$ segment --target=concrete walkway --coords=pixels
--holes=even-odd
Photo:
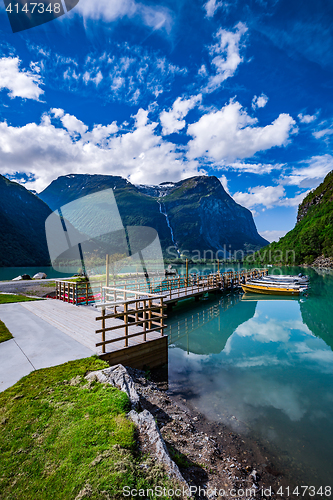
[[[71,360],[79,359],[93,355],[95,352],[72,338],[62,331],[51,325],[24,307],[22,302],[12,304],[0,304],[0,320],[4,322],[14,338],[0,344],[0,392],[13,385],[21,378],[34,370],[58,365]]]

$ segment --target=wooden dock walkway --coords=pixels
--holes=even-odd
[[[135,368],[154,367],[167,363],[167,338],[164,334],[165,308],[170,308],[180,301],[191,298],[198,299],[206,293],[231,290],[255,276],[261,276],[268,273],[266,269],[249,271],[218,273],[202,276],[193,275],[166,278],[162,277],[151,278],[139,277],[114,282],[112,286],[99,282],[76,282],[56,281],[56,301],[46,301],[46,305],[30,303],[26,306],[41,317],[88,347],[95,350],[98,355],[112,363],[123,363]],[[94,305],[100,312],[89,305]]]
[[[70,304],[55,300],[47,299],[49,300],[39,301],[25,302],[21,304],[25,308],[48,323],[90,349],[100,356],[103,354],[101,345],[96,345],[100,339],[96,333],[96,319],[101,313],[92,306],[84,306],[74,307]],[[110,320],[108,326],[115,327],[115,329],[105,333],[105,341],[117,340],[110,343],[108,349],[109,353],[115,353],[124,349],[124,341],[117,339],[125,335],[125,322],[119,319],[115,318]],[[160,340],[161,336],[158,332],[144,332],[143,327],[129,324],[128,329],[129,338],[128,341],[128,348],[136,347],[147,341]],[[130,335],[140,333],[134,338]],[[146,334],[146,340],[143,339]]]

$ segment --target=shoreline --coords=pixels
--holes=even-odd
[[[240,491],[236,498],[245,498],[241,491],[252,490],[251,498],[278,498],[277,491],[286,492],[288,487],[293,491],[294,487],[303,484],[306,477],[304,473],[300,476],[290,464],[287,472],[280,462],[264,445],[253,438],[236,432],[225,424],[208,420],[204,415],[197,411],[180,395],[175,395],[169,389],[164,370],[152,370],[152,380],[146,380],[145,372],[125,367],[133,380],[135,388],[139,395],[142,409],[146,409],[152,413],[164,439],[172,459],[175,461],[188,484],[202,488],[205,492],[224,489],[225,495],[221,496],[196,495],[196,498],[235,498],[234,491]],[[297,498],[296,496],[283,494],[280,498]]]

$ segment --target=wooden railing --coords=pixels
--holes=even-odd
[[[77,305],[84,304],[88,305],[88,304],[93,302],[100,301],[102,296],[102,288],[105,282],[88,282],[90,281],[75,282],[56,280],[56,298],[59,300]]]
[[[147,334],[158,331],[163,337],[165,325],[163,321],[166,316],[164,312],[163,296],[152,295],[141,298],[134,298],[102,303],[96,306],[100,308],[103,315],[96,317],[96,321],[101,321],[101,328],[96,330],[96,334],[102,334],[102,341],[96,343],[96,347],[102,346],[102,352],[105,353],[105,346],[118,341],[124,340],[124,346],[128,347],[128,339],[143,335],[143,341],[147,342]],[[113,337],[110,339],[106,339],[106,335],[109,331],[113,333],[120,329],[123,331],[123,335]],[[123,321],[117,325],[112,322],[112,326],[107,325],[108,320],[119,320]],[[134,327],[140,327],[140,331],[130,332]],[[135,294],[137,293],[129,290],[128,294]],[[113,312],[107,311],[110,307]]]
[[[136,276],[135,279],[123,279],[115,282],[113,286],[105,287],[105,282],[99,282],[91,281],[84,282],[56,281],[56,298],[65,302],[69,302],[77,305],[82,304],[88,304],[93,302],[125,300],[131,296],[130,292],[138,292],[135,296],[163,294],[170,298],[181,297],[184,293],[184,289],[188,289],[186,295],[217,289],[226,290],[236,287],[250,279],[269,274],[267,269],[260,270],[255,269],[250,271],[245,270],[237,272],[230,271],[222,273],[216,273],[203,276],[195,275],[171,277],[166,278],[158,277],[153,277],[147,280],[142,276]]]

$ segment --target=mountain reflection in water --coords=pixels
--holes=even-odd
[[[275,454],[283,458],[286,466],[291,465],[298,468],[304,477],[304,484],[331,485],[333,465],[333,354],[333,313],[330,305],[333,292],[333,277],[315,274],[311,279],[311,292],[308,298],[273,299],[260,296],[229,296],[180,307],[168,318],[169,352],[169,385],[172,392],[181,394],[195,407],[209,418],[233,426],[234,430],[258,438]]]

